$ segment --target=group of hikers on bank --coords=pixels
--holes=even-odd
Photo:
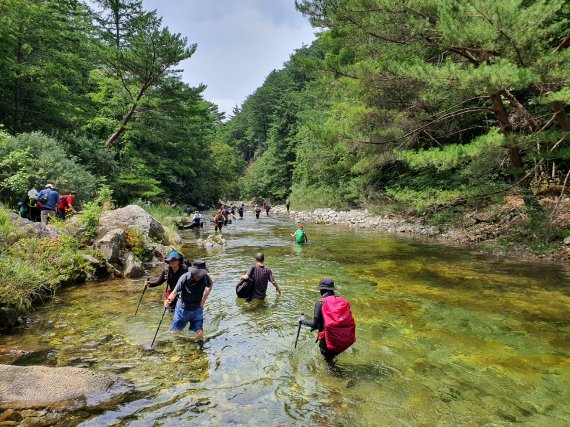
[[[48,183],[45,188],[38,192],[36,188],[31,188],[22,201],[18,202],[18,211],[21,217],[27,218],[31,221],[47,224],[50,218],[55,219],[56,217],[63,220],[68,216],[77,212],[74,207],[74,200],[77,193],[73,191],[68,194],[61,195],[56,189],[54,184]]]

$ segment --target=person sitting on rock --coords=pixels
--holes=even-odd
[[[188,272],[188,268],[183,263],[183,258],[181,254],[176,251],[171,251],[165,260],[168,266],[155,281],[151,282],[147,279],[144,283],[145,287],[156,287],[166,282],[165,298],[168,298],[174,289],[180,278],[184,274]],[[170,312],[174,312],[176,304],[176,298],[173,299],[174,304],[172,304],[169,310]]]
[[[193,216],[192,220],[192,224],[190,225],[190,229],[197,228],[201,228],[199,227],[203,226],[203,219],[201,214],[197,211],[196,211]]]

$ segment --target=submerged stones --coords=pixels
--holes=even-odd
[[[196,241],[196,245],[200,247],[209,248],[216,248],[214,247],[222,248],[227,244],[226,240],[220,235],[215,234],[211,234],[205,239],[199,239]]]
[[[127,392],[128,388],[114,377],[90,371],[86,369],[70,367],[64,367],[56,368],[40,366],[31,366],[27,367],[7,365],[0,365],[0,409],[25,410],[46,408],[53,409],[77,409],[101,405],[106,402],[113,400]]]

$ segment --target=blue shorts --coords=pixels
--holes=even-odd
[[[170,329],[177,331],[181,331],[185,328],[186,324],[190,323],[189,330],[191,332],[195,332],[203,329],[203,308],[199,307],[193,310],[187,310],[183,309],[181,305],[181,301],[179,301],[176,308],[172,325]]]

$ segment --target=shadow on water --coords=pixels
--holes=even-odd
[[[297,246],[288,235],[296,229],[294,223],[274,217],[255,219],[247,212],[245,218],[223,229],[227,247],[213,250],[198,249],[192,242],[212,232],[209,228],[185,233],[187,243],[183,251],[189,259],[205,258],[215,286],[205,308],[205,338],[202,344],[194,342],[191,333],[173,337],[167,332],[173,317],[167,312],[154,348],[149,347],[162,313],[162,288],[149,289],[135,318],[133,314],[140,296],[142,280],[118,280],[66,289],[49,305],[38,310],[25,328],[0,338],[0,362],[20,365],[77,366],[118,375],[134,385],[134,391],[120,404],[69,418],[69,424],[130,426],[167,424],[262,425],[497,425],[516,422],[528,425],[566,425],[570,423],[570,324],[570,273],[565,266],[523,263],[490,258],[452,247],[432,244],[423,240],[322,226],[304,225],[311,243]],[[357,344],[338,357],[335,370],[328,369],[315,344],[315,333],[303,327],[297,349],[293,349],[300,312],[310,314],[319,295],[316,287],[321,277],[334,277],[339,293],[349,299],[357,322]],[[235,298],[235,285],[261,249],[284,294],[278,297],[270,284],[265,303],[249,303]]]

